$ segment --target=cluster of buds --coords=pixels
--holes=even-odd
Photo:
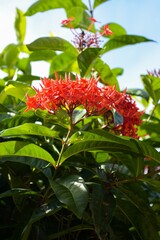
[[[160,69],[158,70],[154,69],[153,71],[147,71],[148,73],[148,75],[160,78]]]
[[[74,37],[73,42],[76,48],[80,51],[82,51],[87,48],[92,47],[99,47],[100,39],[103,35],[112,35],[113,33],[110,29],[107,23],[105,26],[104,26],[102,31],[97,33],[92,33],[90,32],[95,22],[96,24],[97,20],[93,18],[89,18],[89,19],[91,22],[87,30],[89,30],[86,32],[83,30],[82,29],[80,33],[76,31],[76,30],[73,26],[72,21],[74,21],[74,18],[72,17],[67,19],[66,19],[61,22],[62,25],[69,27],[74,35]]]

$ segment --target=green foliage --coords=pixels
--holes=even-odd
[[[115,86],[117,91],[121,91],[119,86],[118,77],[123,74],[123,69],[119,68],[111,69],[109,65],[103,60],[102,56],[109,51],[125,46],[153,41],[145,37],[127,34],[125,29],[117,23],[107,23],[113,34],[111,35],[103,35],[103,43],[101,45],[100,34],[106,23],[105,22],[99,32],[90,19],[95,8],[102,7],[107,0],[93,0],[93,7],[85,5],[81,0],[38,0],[29,7],[25,14],[17,7],[14,26],[18,43],[9,43],[0,54],[0,70],[5,73],[5,77],[0,80],[0,213],[0,234],[2,239],[18,240],[37,239],[71,239],[78,240],[82,239],[109,240],[160,240],[160,179],[159,175],[160,157],[160,78],[158,73],[148,74],[141,76],[144,89],[127,89],[126,93],[132,95],[144,108],[141,126],[137,129],[140,139],[124,136],[120,136],[118,131],[112,131],[113,127],[122,124],[126,119],[117,111],[108,110],[100,115],[88,116],[87,110],[79,106],[72,111],[68,110],[65,104],[56,111],[41,110],[37,107],[35,111],[26,111],[26,96],[34,96],[35,91],[32,87],[33,80],[39,80],[41,76],[32,75],[33,62],[44,61],[49,65],[49,77],[55,79],[57,73],[63,78],[68,72],[67,79],[75,79],[77,74],[84,78],[94,77],[99,79],[101,86]],[[27,15],[28,16],[62,7],[68,18],[74,17],[72,30],[76,29],[73,43],[58,36],[52,37],[41,37],[26,45],[24,43],[26,32]],[[79,41],[80,47],[74,46],[75,39]],[[92,40],[96,45],[91,46]],[[76,94],[84,94],[82,91]]]

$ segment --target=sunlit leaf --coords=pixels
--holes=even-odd
[[[72,7],[71,9],[67,10],[67,16],[70,17],[74,17],[74,21],[72,23],[73,27],[76,28],[88,29],[88,28],[91,23],[90,19],[89,21],[90,16],[85,10],[84,8],[80,7]],[[93,26],[92,31],[95,31],[94,27]]]
[[[96,59],[99,55],[101,49],[99,48],[88,48],[86,49],[79,54],[78,59],[78,64],[80,69],[80,73],[82,77],[86,75],[87,75],[93,66],[94,63]]]
[[[4,61],[8,68],[9,68],[13,67],[16,63],[18,59],[19,51],[18,47],[16,46],[18,45],[13,44],[9,44],[3,51],[3,57]]]
[[[77,52],[77,51],[73,46],[73,45],[66,40],[62,38],[58,37],[42,37],[37,39],[31,43],[26,45],[29,50],[32,51],[48,50],[63,51],[68,50],[66,49],[71,49],[73,51]]]
[[[29,59],[31,61],[40,61],[44,60],[45,61],[49,61],[53,59],[56,55],[55,51],[51,50],[38,50],[40,51],[35,51],[30,54]]]
[[[77,68],[78,69],[77,59],[78,51],[77,53],[74,51],[68,50],[54,57],[51,63],[51,69],[52,67],[53,71],[55,71],[59,72],[60,71],[71,72],[72,70],[73,65],[77,65],[76,69]]]
[[[94,0],[94,3],[93,8],[95,8],[101,4],[106,2],[110,0]]]
[[[114,68],[111,70],[113,74],[117,77],[117,76],[121,76],[123,74],[124,70],[121,68]]]
[[[26,95],[27,93],[30,94],[34,92],[34,90],[29,86],[25,83],[19,82],[13,82],[12,80],[12,84],[7,85],[4,90],[0,93],[0,103],[3,103],[7,96],[8,95],[12,96],[19,99],[24,102],[26,99]]]
[[[117,80],[115,76],[112,72],[112,71],[109,67],[104,61],[99,58],[98,57],[94,63],[94,67],[95,69],[98,73],[100,77],[100,81],[105,84],[107,85],[116,86],[117,89],[119,89],[119,85]]]
[[[82,218],[83,213],[86,208],[88,201],[88,192],[85,184],[83,178],[77,175],[69,175],[69,176],[59,179],[50,182],[51,185],[59,201],[66,205],[78,218]]]
[[[142,36],[130,35],[119,35],[121,36],[116,36],[112,38],[104,45],[103,49],[103,53],[110,51],[114,49],[129,45],[131,45],[144,42],[153,42],[153,40],[147,38]]]
[[[133,95],[138,96],[144,98],[147,102],[149,99],[149,95],[145,90],[138,88],[131,88],[133,89],[129,88],[128,88],[126,92],[131,95]]]
[[[81,0],[67,0],[63,1],[59,0],[39,0],[29,7],[29,8],[25,14],[25,15],[30,16],[31,16],[39,12],[42,12],[47,11],[52,9],[61,8],[65,8],[63,9],[68,10],[72,8],[73,7],[77,6],[82,7],[86,9],[87,8]]]
[[[80,131],[72,135],[70,142],[74,144],[69,147],[68,148],[62,155],[61,163],[63,163],[66,159],[83,151],[104,150],[109,153],[127,153],[135,155],[142,157],[148,157],[154,160],[155,161],[160,163],[160,153],[158,152],[152,147],[144,142],[134,139],[128,139],[124,137],[121,137],[115,136],[103,130],[93,130],[95,131],[91,131],[83,132],[85,131]]]
[[[26,32],[26,18],[21,10],[17,8],[16,11],[16,13],[15,26],[17,39],[20,44],[22,44],[24,40]]]
[[[1,149],[0,153],[0,157],[5,157],[24,156],[37,158],[41,159],[50,163],[54,166],[55,166],[55,162],[51,155],[45,150],[42,148],[32,143],[23,142],[19,141],[9,141],[7,142],[1,142],[0,145],[0,149]]]
[[[50,129],[44,126],[32,123],[25,123],[16,127],[7,129],[0,132],[0,136],[4,137],[9,136],[16,136],[29,135],[44,136],[54,138],[58,138],[59,140],[58,132]]]
[[[160,99],[160,78],[158,78],[153,76],[145,75],[140,76],[142,77],[142,80],[145,88],[148,93],[153,100],[154,104],[157,104],[159,99]]]

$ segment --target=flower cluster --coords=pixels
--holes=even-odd
[[[88,32],[82,31],[80,33],[75,30],[72,24],[72,23],[74,20],[74,18],[72,17],[64,20],[62,20],[61,24],[65,26],[69,27],[74,35],[74,37],[73,42],[76,48],[80,51],[84,50],[85,48],[92,47],[99,47],[100,39],[103,35],[112,35],[113,33],[110,29],[108,24],[105,25],[100,33],[90,33],[90,31],[92,28],[95,22],[97,22],[97,20],[93,18],[89,18],[89,19],[91,22],[91,23],[88,27]]]
[[[56,74],[56,79],[49,79],[47,78],[41,79],[40,89],[34,88],[37,93],[33,96],[27,96],[27,101],[26,103],[27,107],[26,111],[39,108],[47,111],[52,114],[61,108],[66,110],[71,119],[74,110],[78,107],[83,107],[86,111],[85,117],[90,116],[97,115],[95,116],[101,115],[109,111],[115,111],[120,114],[123,118],[123,122],[114,126],[114,130],[119,133],[126,136],[131,136],[137,138],[137,130],[136,126],[140,125],[142,112],[140,112],[132,98],[124,92],[118,92],[115,88],[111,86],[107,86],[101,87],[98,84],[98,80],[93,77],[89,79],[81,78],[77,77],[73,81],[68,74],[64,79],[60,78]]]

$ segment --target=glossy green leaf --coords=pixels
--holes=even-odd
[[[94,63],[97,57],[99,57],[100,51],[102,49],[98,48],[88,48],[86,49],[79,54],[78,59],[78,63],[80,71],[80,73],[82,77],[88,74],[89,74],[90,71],[93,66]]]
[[[86,29],[86,31],[91,23],[90,19],[89,21],[90,16],[85,10],[83,7],[79,7],[75,6],[77,7],[72,7],[71,9],[67,10],[67,16],[70,17],[74,17],[74,21],[72,23],[73,27],[75,28],[79,28]],[[95,31],[95,28],[94,27],[90,30]]]
[[[126,34],[126,30],[120,25],[116,23],[109,23],[108,25],[111,30],[113,33],[114,34],[110,36],[114,36],[125,35]]]
[[[74,124],[83,119],[84,115],[86,114],[86,110],[85,109],[79,110],[77,110],[75,109],[72,114],[72,124]]]
[[[7,191],[0,194],[0,198],[13,197],[11,196],[20,195],[38,195],[40,194],[36,192],[31,190],[31,189],[16,188],[12,188],[12,189]]]
[[[121,36],[116,36],[112,38],[104,45],[103,50],[102,52],[104,53],[112,50],[118,48],[129,45],[131,45],[144,42],[153,42],[153,40],[147,38],[142,36],[130,35],[119,35]]]
[[[8,95],[12,96],[19,99],[24,102],[25,102],[26,98],[26,95],[27,93],[31,95],[34,91],[31,87],[24,83],[20,82],[13,82],[12,80],[12,84],[7,85],[4,90],[0,93],[0,103],[2,104],[5,100]]]
[[[124,120],[122,115],[117,112],[115,112],[114,115],[114,125],[123,124]]]
[[[3,51],[3,57],[4,61],[8,68],[9,68],[13,67],[16,63],[18,59],[19,51],[18,47],[16,46],[18,45],[13,44],[9,44]]]
[[[24,74],[31,75],[31,66],[30,62],[28,58],[20,58],[22,59],[18,59],[17,66],[17,68],[23,72]]]
[[[26,32],[26,18],[21,10],[17,8],[16,11],[15,27],[17,39],[20,44],[22,44],[24,40]]]
[[[14,156],[10,157],[3,157],[0,161],[1,163],[5,163],[9,162],[14,163],[19,163],[27,165],[34,169],[36,169],[43,173],[47,178],[52,178],[52,171],[51,167],[52,165],[45,161],[43,161],[40,159],[38,159],[34,157],[28,157],[22,156],[20,157]]]
[[[16,127],[7,129],[0,132],[0,136],[2,137],[11,136],[33,135],[40,136],[44,136],[53,138],[60,139],[58,135],[59,135],[57,131],[52,130],[49,128],[42,125],[40,125],[32,123],[25,123]]]
[[[142,80],[145,88],[148,93],[153,100],[154,104],[157,104],[159,99],[160,99],[160,78],[159,78],[152,76],[146,75],[142,75]]]
[[[119,85],[117,80],[115,76],[112,72],[112,71],[109,66],[105,63],[99,58],[98,57],[94,63],[94,67],[95,69],[98,73],[100,77],[100,81],[104,84],[107,85],[116,86],[117,89],[119,89]]]
[[[27,224],[23,230],[22,237],[21,239],[24,240],[28,240],[29,235],[32,228],[32,226],[35,222],[39,221],[43,218],[54,214],[58,212],[58,211],[62,209],[62,205],[58,200],[56,197],[53,197],[49,202],[45,203],[38,208],[35,209],[32,215]]]
[[[85,184],[83,178],[77,175],[69,175],[69,176],[58,179],[54,181],[51,181],[50,183],[59,201],[66,205],[78,218],[82,218],[84,212],[86,208],[88,201],[88,192]]]
[[[63,1],[59,0],[38,0],[40,1],[36,1],[33,5],[30,6],[25,14],[25,15],[30,16],[31,16],[39,12],[42,12],[47,11],[52,9],[61,8],[65,8],[63,9],[68,10],[72,8],[73,7],[77,6],[82,7],[86,9],[86,7],[82,1],[80,0],[67,0]]]
[[[94,3],[93,8],[95,8],[99,6],[99,5],[108,1],[110,0],[94,0]]]
[[[109,229],[109,225],[112,219],[115,209],[116,204],[115,199],[111,192],[107,191],[107,190],[102,188],[102,186],[98,185],[94,185],[93,188],[91,198],[90,209],[91,207],[92,216],[96,232],[100,240],[105,240]]]
[[[160,163],[160,153],[158,152],[152,147],[144,142],[134,139],[128,139],[125,137],[121,137],[115,136],[109,133],[104,130],[93,130],[95,131],[90,131],[84,132],[80,131],[72,135],[71,139],[70,137],[70,142],[73,143],[62,155],[61,163],[63,163],[66,159],[83,151],[104,150],[109,153],[128,153],[137,156],[135,155],[142,157],[148,157],[159,163]]]
[[[145,90],[138,88],[131,88],[133,89],[129,88],[128,88],[126,92],[131,95],[138,96],[144,98],[148,103],[149,99],[149,95]]]
[[[78,69],[77,58],[78,52],[72,51],[70,49],[54,57],[51,63],[51,67],[53,70],[54,71],[61,72],[59,71],[70,72],[73,70],[73,65],[76,69],[75,73]]]
[[[31,43],[26,45],[29,50],[32,51],[49,50],[60,51],[64,51],[68,49],[72,49],[71,50],[76,52],[78,51],[72,46],[74,45],[71,44],[66,40],[62,38],[58,37],[42,37],[37,39]]]
[[[55,51],[51,50],[38,50],[40,51],[35,51],[30,54],[29,59],[31,61],[40,61],[44,60],[45,61],[49,61],[53,59],[56,55]]]
[[[113,75],[117,77],[117,76],[121,76],[123,74],[124,70],[121,68],[114,68],[110,71],[112,71]]]
[[[23,142],[19,141],[9,141],[7,142],[1,142],[0,145],[0,149],[1,149],[0,153],[0,157],[5,157],[24,156],[37,158],[41,159],[50,163],[54,166],[55,166],[55,162],[51,155],[45,150],[42,148],[32,143]]]

